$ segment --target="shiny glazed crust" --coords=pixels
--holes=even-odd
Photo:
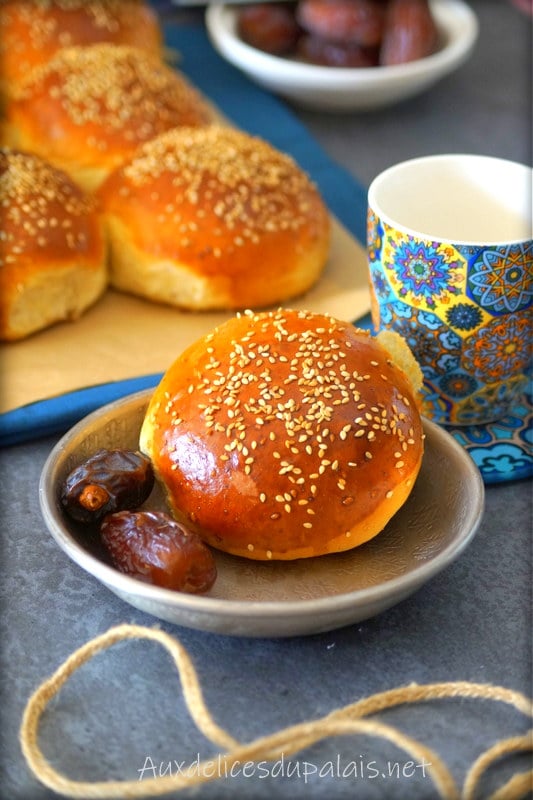
[[[169,369],[152,397],[141,431],[140,447],[152,460],[156,474],[166,491],[174,516],[197,531],[207,543],[223,551],[253,559],[296,559],[351,549],[378,534],[409,496],[420,467],[423,451],[423,426],[408,378],[392,361],[387,351],[365,332],[325,315],[284,309],[272,312],[238,315],[189,347]]]
[[[162,35],[157,16],[148,3],[138,0],[3,0],[0,4],[0,61],[2,65],[1,87],[8,96],[25,81],[31,70],[47,62],[62,48],[74,46],[85,46],[105,42],[142,48],[155,56],[160,56],[162,51]]]
[[[94,190],[110,172],[135,152],[138,146],[161,133],[180,125],[195,126],[205,125],[213,121],[214,113],[198,92],[181,73],[168,67],[158,59],[136,48],[108,44],[63,49],[49,62],[33,71],[26,82],[8,104],[6,134],[10,145],[37,153],[68,173],[85,189]]]
[[[195,129],[180,128],[165,133],[143,146],[134,157],[109,177],[99,194],[107,221],[111,244],[111,282],[116,288],[176,306],[192,309],[255,308],[281,302],[305,291],[316,282],[326,263],[329,250],[330,224],[327,210],[315,186],[293,160],[261,139],[229,128],[214,125]]]
[[[99,298],[107,286],[106,250],[104,241],[103,224],[94,199],[88,196],[65,174],[33,155],[2,149],[0,153],[0,195],[6,204],[2,216],[2,240],[0,250],[0,339],[9,341],[22,338],[57,321],[76,318]]]

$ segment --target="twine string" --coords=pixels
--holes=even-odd
[[[474,800],[479,783],[486,771],[498,760],[509,754],[533,749],[532,733],[499,741],[478,757],[469,770],[461,794],[448,768],[434,751],[395,727],[367,717],[395,706],[457,697],[499,701],[512,706],[526,716],[533,717],[532,701],[520,693],[502,687],[464,682],[439,683],[424,685],[412,684],[372,695],[336,710],[320,718],[290,726],[243,745],[214,721],[206,705],[196,670],[186,650],[180,642],[159,629],[133,625],[120,625],[91,640],[70,655],[51,677],[44,681],[28,700],[23,716],[20,731],[20,741],[23,754],[30,769],[39,781],[57,793],[67,797],[99,800],[153,797],[215,780],[223,776],[213,769],[214,758],[202,760],[193,772],[156,776],[143,780],[96,781],[84,782],[73,780],[55,769],[46,758],[39,745],[38,737],[41,718],[50,702],[73,673],[98,653],[126,639],[148,639],[156,642],[169,652],[177,669],[186,706],[197,728],[213,743],[225,750],[217,758],[228,770],[237,763],[268,761],[299,752],[319,741],[338,735],[363,735],[385,739],[425,765],[439,795],[444,800]],[[515,774],[490,800],[521,800],[531,788],[532,772]]]
[[[489,797],[489,800],[523,800],[527,797],[530,797],[533,789],[533,770],[524,773],[520,773],[515,775],[503,786]]]
[[[474,800],[476,787],[484,773],[498,760],[506,755],[524,751],[533,751],[533,729],[523,735],[501,740],[480,755],[472,765],[465,779],[463,791],[463,800]],[[490,800],[516,800],[527,795],[533,788],[533,770],[516,774],[503,786],[488,799]]]

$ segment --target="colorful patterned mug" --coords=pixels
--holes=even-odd
[[[530,167],[501,159],[474,155],[437,155],[410,160],[387,169],[372,182],[368,196],[368,248],[373,324],[376,329],[390,328],[404,335],[424,373],[423,413],[439,423],[458,425],[483,424],[506,416],[525,387],[531,362],[533,275],[532,197],[533,175]]]

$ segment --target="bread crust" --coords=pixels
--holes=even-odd
[[[194,528],[213,548],[256,560],[305,558],[350,549],[376,536],[404,503],[412,489],[424,455],[422,422],[409,380],[375,339],[366,332],[326,315],[280,308],[276,311],[238,315],[189,347],[170,367],[151,399],[141,431],[140,448],[150,457],[175,517]]]
[[[111,281],[116,288],[180,307],[198,310],[256,308],[279,303],[304,292],[317,281],[327,261],[330,242],[330,218],[317,188],[293,160],[260,138],[226,127],[215,125],[196,129],[179,128],[165,133],[140,148],[132,159],[111,175],[99,192],[108,225],[111,243]]]
[[[2,237],[0,245],[0,338],[5,341],[20,339],[58,321],[76,318],[102,295],[108,282],[103,222],[95,199],[85,194],[67,175],[36,156],[2,148],[0,152],[0,193],[4,202],[2,217]]]
[[[3,0],[0,6],[0,61],[2,65],[0,88],[8,96],[25,82],[26,78],[33,69],[49,61],[62,48],[76,46],[87,46],[103,42],[138,47],[158,57],[162,54],[163,39],[157,15],[147,2],[140,0],[49,0]]]
[[[132,155],[140,145],[163,132],[180,125],[197,126],[210,124],[215,118],[213,110],[187,78],[158,59],[136,48],[109,44],[100,44],[87,47],[75,47],[62,49],[47,63],[35,69],[9,102],[7,109],[6,137],[10,145],[37,153],[70,174],[85,190],[95,190],[111,171]]]

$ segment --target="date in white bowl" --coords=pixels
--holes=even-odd
[[[432,0],[431,8],[439,33],[440,47],[433,55],[407,63],[391,66],[346,68],[314,65],[292,58],[274,56],[248,45],[237,34],[238,7],[219,3],[211,4],[206,11],[206,26],[211,42],[220,55],[259,85],[301,107],[328,112],[366,111],[392,105],[427,90],[441,79],[460,67],[471,54],[478,36],[477,16],[463,0]]]

